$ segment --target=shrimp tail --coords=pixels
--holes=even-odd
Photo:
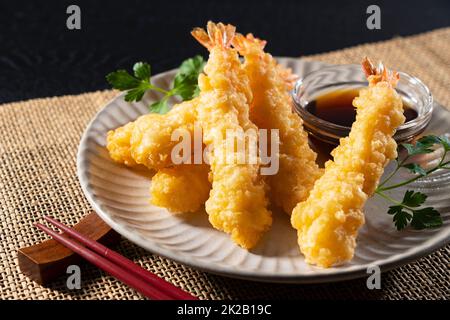
[[[191,31],[191,35],[200,43],[204,46],[210,51],[213,47],[218,46],[225,48],[229,48],[233,39],[235,36],[235,26],[228,24],[226,25],[222,23],[215,23],[208,20],[206,32],[203,28],[196,27]]]
[[[233,47],[238,50],[241,55],[247,55],[253,51],[254,52],[258,54],[259,53],[263,50],[266,44],[266,41],[255,37],[250,33],[245,36],[241,34],[237,33],[232,42]],[[253,49],[257,49],[256,51]]]
[[[377,67],[375,67],[371,60],[367,57],[363,57],[365,58],[361,61],[362,69],[366,76],[369,81],[370,85],[374,85],[379,82],[385,82],[394,88],[395,88],[398,82],[400,77],[398,72],[390,70],[384,66],[382,62],[379,62]]]
[[[265,54],[263,50],[267,42],[264,40],[257,38],[251,33],[250,33],[245,36],[241,34],[237,33],[235,37],[233,38],[232,45],[241,55],[245,56],[254,54],[262,57],[260,58],[263,59]],[[291,90],[299,76],[294,75],[291,69],[282,66],[277,64],[276,69],[277,72],[280,77],[285,83],[287,90]]]

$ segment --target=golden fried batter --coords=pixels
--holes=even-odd
[[[166,208],[174,213],[183,212],[195,212],[204,204],[208,197],[211,184],[208,180],[209,165],[187,165],[173,166],[171,159],[172,149],[179,141],[171,141],[171,135],[177,129],[183,129],[193,134],[194,123],[196,119],[196,110],[197,100],[194,100],[183,102],[173,107],[171,111],[163,115],[153,113],[141,116],[137,120],[115,130],[108,132],[107,145],[111,158],[115,161],[130,166],[142,164],[151,169],[159,170],[152,179],[151,195],[152,203],[158,206]]]
[[[398,73],[390,73],[385,69],[376,71],[366,59],[363,63],[364,69],[368,75],[369,87],[360,91],[359,97],[355,98],[353,103],[357,110],[357,116],[350,133],[349,137],[341,139],[340,144],[332,153],[335,161],[328,161],[325,165],[325,172],[316,182],[307,200],[298,204],[293,211],[291,218],[292,225],[298,232],[298,241],[301,251],[305,256],[306,262],[320,266],[327,267],[347,261],[353,257],[358,229],[364,222],[364,217],[362,209],[367,199],[373,192],[388,161],[396,157],[396,143],[393,138],[396,128],[404,122],[402,100],[394,88],[398,79]]]
[[[273,203],[283,208],[286,213],[290,214],[297,203],[306,199],[315,182],[322,173],[322,171],[315,162],[317,155],[309,146],[307,133],[303,130],[303,120],[292,111],[292,102],[289,94],[294,78],[290,71],[277,64],[276,60],[269,54],[264,52],[265,41],[260,40],[249,34],[245,37],[238,33],[233,40],[233,44],[245,60],[243,67],[248,75],[253,95],[253,99],[250,117],[259,128],[272,129],[278,129],[280,138],[279,170],[276,175],[268,176],[271,192],[270,196]]]
[[[142,164],[151,169],[160,169],[172,165],[171,154],[173,147],[179,142],[171,140],[172,133],[178,129],[186,130],[193,136],[194,123],[196,119],[196,110],[198,99],[194,99],[189,101],[185,101],[177,105],[170,111],[163,115],[157,114],[153,114],[141,117],[135,122],[130,141],[130,148],[131,156],[137,164]]]
[[[166,208],[173,213],[195,212],[200,209],[208,198],[211,186],[208,180],[209,166],[205,164],[197,165],[179,165],[161,169],[153,176],[150,189],[151,195],[151,201],[154,205]]]
[[[110,156],[115,162],[119,163],[124,164],[131,167],[137,164],[131,156],[130,147],[130,142],[131,136],[134,126],[134,121],[127,124],[114,130],[110,130],[107,134],[107,148],[109,152]]]
[[[254,95],[250,117],[260,128],[276,128],[280,130],[281,142],[280,167],[277,175],[269,177],[268,181],[271,186],[271,197],[273,202],[290,214],[295,204],[305,199],[320,171],[314,161],[316,154],[308,147],[306,134],[303,129],[301,118],[292,113],[290,97],[288,91],[291,87],[295,78],[288,69],[282,67],[268,54],[263,51],[264,43],[250,35],[245,38],[238,34],[234,41],[235,46],[245,55],[246,61],[244,65],[244,70],[250,78],[250,84]],[[175,107],[181,109],[168,113],[178,117],[179,121],[170,121],[167,126],[162,120],[168,118],[159,118],[149,121],[145,118],[136,122],[134,133],[133,153],[138,163],[143,163],[152,168],[160,168],[170,165],[170,152],[174,144],[169,139],[177,124],[186,129],[191,130],[195,119],[195,110],[183,103]],[[302,174],[302,168],[311,174],[306,175]],[[210,185],[208,180],[204,179],[204,186]]]
[[[206,210],[209,215],[209,220],[214,227],[230,234],[233,240],[244,248],[250,248],[254,246],[272,223],[271,212],[267,209],[268,201],[265,195],[265,185],[259,174],[259,164],[249,164],[229,163],[218,156],[227,153],[226,138],[226,130],[235,131],[253,129],[256,136],[256,126],[249,120],[249,104],[252,98],[252,94],[247,75],[242,69],[236,50],[229,47],[235,33],[235,28],[230,25],[216,24],[209,22],[207,27],[208,33],[197,27],[192,33],[197,40],[210,50],[210,55],[203,74],[199,77],[200,97],[198,108],[198,119],[203,129],[203,142],[212,148],[210,159],[212,175],[212,189],[210,193],[210,197],[206,203]],[[244,157],[249,154],[249,148],[246,144]],[[237,153],[243,151],[237,150],[235,156],[240,157]]]
[[[185,101],[173,107],[171,111],[164,115],[153,113],[147,114],[140,117],[136,120],[114,130],[108,131],[107,142],[107,148],[112,159],[117,162],[132,166],[138,164],[142,164],[151,169],[158,169],[173,165],[171,158],[171,154],[173,147],[179,142],[171,140],[172,133],[178,129],[186,130],[193,135],[194,123],[196,119],[196,112],[197,98],[189,101]]]

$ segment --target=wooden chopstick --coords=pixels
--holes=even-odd
[[[59,228],[75,239],[86,245],[86,247],[58,233],[39,223],[36,224],[37,227],[53,237],[57,241],[78,254],[82,257],[98,267],[102,269],[149,298],[157,300],[188,299],[193,300],[197,298],[169,283],[135,264],[130,260],[94,241],[80,234],[72,229],[49,217],[45,217],[45,219]],[[93,249],[93,251],[87,248]]]
[[[106,259],[74,241],[64,237],[56,232],[41,224],[37,223],[35,226],[52,236],[55,240],[59,242],[93,264],[107,272],[126,284],[132,287],[147,297],[160,300],[169,300],[170,297],[160,292],[153,287],[142,281],[142,279],[130,273]]]
[[[48,216],[44,216],[45,220],[57,227],[66,233],[71,237],[97,253],[127,270],[146,281],[166,294],[166,295],[171,296],[175,299],[184,300],[196,300],[197,298],[170,283],[137,265],[132,261],[121,255],[115,251],[93,240],[66,226],[59,221]]]

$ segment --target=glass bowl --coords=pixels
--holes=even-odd
[[[368,83],[360,65],[355,65],[340,65],[325,67],[310,73],[298,80],[292,93],[295,110],[303,119],[305,128],[309,134],[319,140],[332,145],[338,145],[340,138],[348,136],[351,128],[346,126],[338,125],[322,119],[312,114],[305,109],[306,105],[320,96],[329,92],[339,90],[366,87]],[[424,131],[431,118],[433,107],[433,98],[427,86],[417,78],[399,71],[400,77],[396,90],[402,96],[403,100],[417,112],[417,117],[405,123],[398,128],[394,137],[398,143],[409,141]]]

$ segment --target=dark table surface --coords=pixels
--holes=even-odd
[[[8,0],[0,2],[0,103],[39,97],[78,93],[108,88],[103,76],[118,68],[130,68],[135,61],[142,60],[150,62],[155,73],[175,67],[184,59],[199,53],[205,55],[206,51],[190,36],[189,31],[196,26],[205,26],[208,19],[235,24],[242,33],[251,32],[268,41],[268,51],[274,55],[289,56],[298,56],[334,50],[358,44],[414,34],[450,25],[450,0],[409,1],[376,1],[381,9],[381,30],[368,30],[366,26],[367,8],[374,1],[325,1],[321,0],[307,1],[275,1],[261,0],[221,1],[179,0],[154,1],[150,0],[104,1],[57,0],[35,1]],[[66,26],[66,8],[71,4],[77,4],[81,9],[81,30],[68,30]]]

